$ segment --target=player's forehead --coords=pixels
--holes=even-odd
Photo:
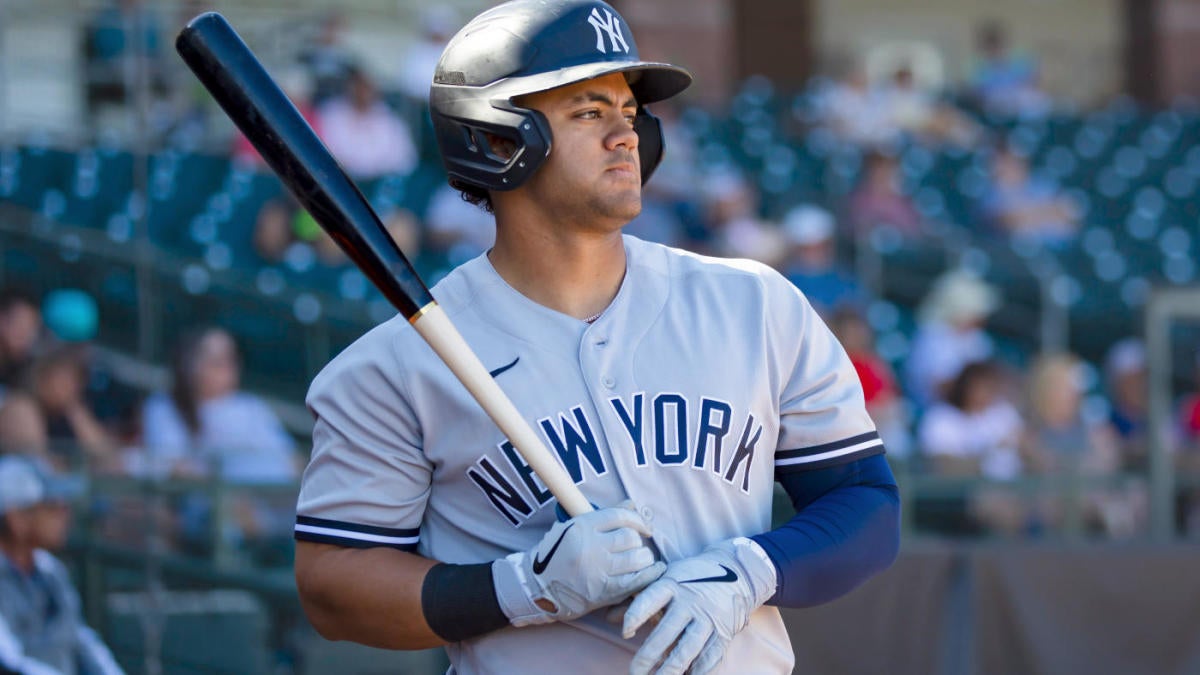
[[[596,78],[580,81],[552,89],[523,96],[517,102],[523,106],[542,110],[591,102],[605,103],[623,108],[628,107],[636,107],[637,103],[624,74],[620,73],[611,73]]]

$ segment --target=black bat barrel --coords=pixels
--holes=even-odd
[[[428,289],[385,229],[367,200],[226,19],[211,11],[195,18],[181,31],[175,46],[184,61],[298,200],[397,309],[408,319],[433,300]]]

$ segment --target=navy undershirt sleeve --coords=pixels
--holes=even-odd
[[[884,455],[879,454],[852,462],[814,470],[780,474],[778,478],[798,513],[780,528],[752,537],[763,548],[778,570],[778,590],[768,604],[786,607],[809,607],[836,599],[892,564],[899,549],[899,498],[897,485]]]

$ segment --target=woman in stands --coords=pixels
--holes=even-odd
[[[288,484],[299,476],[293,441],[271,408],[259,397],[240,390],[241,361],[233,337],[223,329],[209,327],[183,335],[173,356],[173,380],[170,392],[153,394],[146,402],[143,417],[146,458],[145,471],[182,477],[214,477],[235,484]],[[278,529],[290,530],[290,522],[261,500],[248,497],[234,500],[232,511],[236,520],[235,538],[275,534]],[[183,510],[184,535],[201,535],[206,532],[208,504],[192,499]]]

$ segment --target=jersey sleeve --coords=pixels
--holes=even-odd
[[[818,469],[853,461],[884,452],[883,444],[866,409],[861,383],[847,354],[827,326],[800,291],[783,277],[769,272],[767,279],[769,309],[767,317],[769,347],[774,353],[779,381],[780,430],[775,457],[775,471],[777,476],[791,472]]]
[[[315,417],[312,458],[303,475],[297,509],[295,539],[358,548],[385,546],[408,551],[416,551],[420,527],[430,489],[432,466],[421,450],[421,431],[406,388],[401,360],[397,358],[396,333],[376,329],[335,358],[313,381],[306,402]]]

